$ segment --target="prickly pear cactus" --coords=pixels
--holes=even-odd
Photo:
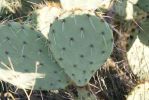
[[[124,16],[126,16],[126,12],[127,0],[118,0],[120,1],[116,1],[113,6],[113,9],[116,13],[117,14],[120,16],[126,17]]]
[[[147,16],[147,12],[146,12],[137,6],[135,4],[134,9],[134,14],[133,15],[135,20],[138,21],[143,21],[141,20]]]
[[[35,31],[27,26],[14,22],[10,22],[10,23],[0,25],[0,80],[2,80],[17,86],[17,87],[25,89],[31,89],[31,88],[34,84],[33,84],[35,80],[35,83],[34,89],[38,90],[56,89],[61,88],[65,88],[66,85],[68,85],[69,79],[65,73],[64,73],[62,68],[60,68],[52,56],[48,49],[48,41],[39,33]]]
[[[148,20],[144,20],[140,26],[143,30],[140,31],[140,32],[132,34],[130,39],[131,41],[127,44],[131,44],[129,43],[133,44],[130,46],[130,48],[127,53],[127,56],[130,67],[134,73],[135,74],[142,80],[142,79],[149,80],[149,64],[148,66],[149,58],[149,41],[148,43],[149,39],[149,33],[148,35],[149,29],[149,20],[147,19]]]
[[[149,12],[149,0],[138,0],[138,6],[142,9],[147,12]]]
[[[142,83],[136,86],[128,95],[127,100],[149,100],[149,95],[148,97],[149,91],[149,83],[147,82],[143,82],[145,83]]]
[[[149,30],[149,18],[144,19],[141,23],[140,27],[143,29],[140,31],[138,36],[141,42],[147,46],[149,46],[149,32],[148,34]]]
[[[125,18],[127,20],[132,20],[133,19],[134,7],[133,7],[135,3],[136,5],[137,1],[138,0],[118,0],[114,2],[113,7],[113,11],[119,16],[121,17],[118,17],[124,19]]]
[[[55,20],[51,26],[49,36],[49,40],[51,41],[50,48],[55,58],[60,65],[71,78],[78,86],[83,86],[87,84],[93,75],[106,60],[110,55],[112,51],[113,47],[113,38],[112,31],[106,22],[99,18],[94,15],[83,13],[85,14],[79,14],[75,15],[73,14],[69,16],[68,16]]]

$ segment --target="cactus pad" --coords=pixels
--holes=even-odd
[[[22,81],[11,78],[16,72],[18,76],[23,76],[19,78],[23,81],[27,80],[34,76],[33,73],[37,72],[36,73],[44,75],[46,75],[41,78],[37,78],[35,85],[36,90],[40,89],[40,90],[44,89],[45,90],[63,88],[67,85],[69,80],[66,78],[68,78],[66,74],[64,73],[62,67],[61,69],[53,58],[52,60],[52,56],[50,52],[48,52],[48,46],[47,48],[48,41],[38,32],[24,25],[14,22],[8,22],[10,23],[0,25],[0,70],[1,74],[4,72],[8,71],[10,73],[3,73],[6,75],[1,75],[1,77],[5,80],[7,80],[14,85],[16,84],[21,85],[18,83]],[[32,76],[25,77],[26,74],[31,74]],[[9,75],[11,79],[6,79],[8,74],[8,77]],[[21,83],[24,84],[29,84],[27,83]],[[35,80],[31,80],[29,81],[33,81]],[[19,88],[23,88],[25,87],[21,87]],[[12,72],[15,71],[14,73]]]
[[[113,5],[113,9],[115,13],[119,16],[120,16],[118,19],[121,17],[125,17],[126,20],[132,20],[133,19],[134,9],[134,4],[138,3],[137,2],[137,0],[120,0],[116,1]]]
[[[149,30],[149,18],[145,18],[145,19],[141,21],[141,25],[140,26],[143,30],[140,31],[138,36],[141,42],[147,46],[149,46],[149,32],[148,34]]]
[[[138,0],[138,6],[142,9],[147,12],[149,12],[149,0]]]
[[[116,14],[118,14],[120,16],[125,17],[126,16],[126,12],[127,0],[118,0],[120,1],[116,1],[113,6],[113,8]]]
[[[56,20],[51,26],[49,36],[49,40],[51,41],[50,48],[55,58],[60,65],[71,78],[78,86],[82,86],[87,84],[93,75],[100,67],[106,60],[110,55],[112,51],[113,47],[113,37],[112,32],[107,23],[105,22],[101,19],[93,15],[87,14],[83,14],[81,15],[71,15],[67,17],[60,19]]]

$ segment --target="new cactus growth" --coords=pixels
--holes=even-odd
[[[3,80],[14,85],[15,85],[20,88],[31,89],[33,85],[34,87],[35,90],[44,90],[64,88],[68,85],[69,81],[69,79],[62,69],[56,62],[51,54],[48,49],[48,41],[38,32],[32,29],[27,26],[14,22],[10,22],[10,23],[0,25],[0,75],[0,80]],[[35,87],[34,85],[34,81],[36,81]],[[1,74],[6,74],[5,76]]]
[[[109,26],[103,19],[99,18],[94,15],[83,13],[85,14],[81,14],[75,15],[73,14],[66,17],[60,17],[60,19],[55,20],[51,26],[49,36],[49,40],[51,41],[50,46],[50,48],[56,60],[68,75],[78,86],[83,86],[87,84],[93,75],[106,60],[110,55],[112,51],[113,47],[113,38],[112,31]]]

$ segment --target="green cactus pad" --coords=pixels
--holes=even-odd
[[[115,2],[113,6],[113,8],[116,14],[118,14],[120,16],[125,17],[126,16],[126,12],[127,0],[119,0]]]
[[[138,6],[142,9],[147,12],[149,12],[149,0],[138,0]]]
[[[50,48],[55,58],[60,65],[71,78],[78,86],[82,86],[87,84],[92,76],[97,71],[110,55],[112,51],[113,47],[113,37],[112,30],[110,29],[108,24],[101,19],[93,15],[85,14],[81,14],[83,15],[72,15],[63,19],[56,20],[51,26],[49,36],[49,40],[51,41]]]
[[[125,19],[126,20],[132,20],[133,19],[134,11],[134,4],[138,3],[137,2],[137,0],[118,0],[114,2],[113,7],[113,11],[118,15],[117,18],[118,16],[117,20],[123,20],[124,17]]]
[[[0,68],[5,70],[9,70],[3,65],[8,65],[10,68],[13,65],[14,70],[23,74],[28,73],[34,73],[37,68],[37,73],[44,74],[45,74],[45,77],[43,78],[38,78],[36,81],[36,83],[34,89],[39,90],[37,89],[44,90],[54,89],[65,88],[65,86],[67,86],[69,81],[67,75],[64,73],[62,68],[60,68],[52,56],[48,49],[48,41],[38,32],[24,25],[14,22],[8,22],[10,23],[0,25],[0,61],[4,63],[5,64],[2,64],[0,64]],[[28,79],[30,77],[25,77],[24,80]],[[11,60],[12,65],[11,63],[10,65],[10,61]],[[37,67],[36,69],[36,65],[37,63]],[[10,60],[9,59],[7,58],[10,58]]]
[[[140,31],[138,36],[141,42],[147,46],[149,46],[149,18],[145,18],[145,19],[141,21],[140,27],[143,29]]]

